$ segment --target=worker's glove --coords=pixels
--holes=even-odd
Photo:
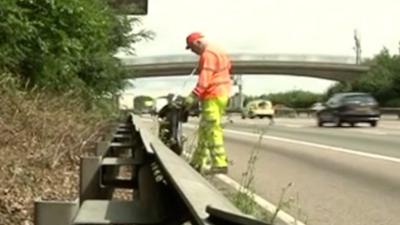
[[[192,93],[190,94],[185,98],[184,102],[184,106],[187,110],[188,109],[194,104],[196,100],[196,96]]]

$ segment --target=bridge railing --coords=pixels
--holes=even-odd
[[[302,62],[323,62],[332,63],[351,64],[355,64],[356,62],[354,57],[345,56],[325,55],[317,55],[295,54],[279,54],[241,53],[233,53],[229,55],[232,61],[273,61],[277,62],[281,61]],[[183,62],[197,62],[198,58],[191,54],[176,54],[174,55],[168,55],[137,57],[122,57],[121,60],[124,65],[138,65],[160,63],[167,63],[176,62],[174,63]]]

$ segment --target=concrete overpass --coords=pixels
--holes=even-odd
[[[291,75],[312,77],[340,81],[346,81],[356,79],[369,70],[369,66],[363,66],[355,64],[355,58],[347,57],[319,55],[274,55],[252,54],[230,54],[233,65],[233,73],[236,74],[283,75]],[[166,56],[138,57],[122,58],[123,65],[133,71],[132,77],[153,77],[168,76],[187,75],[191,73],[197,62],[197,57],[193,55],[168,55]]]

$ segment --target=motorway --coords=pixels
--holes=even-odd
[[[400,225],[400,121],[392,120],[381,121],[377,128],[371,128],[367,126],[337,128],[333,127],[317,128],[313,119],[277,119],[274,125],[270,127],[268,119],[243,120],[235,117],[232,123],[227,123],[225,129],[225,143],[230,159],[233,163],[230,167],[228,176],[239,182],[246,169],[248,159],[260,135],[256,133],[264,129],[262,143],[257,147],[258,155],[254,173],[255,177],[254,184],[255,190],[258,195],[274,204],[278,203],[282,192],[282,188],[292,183],[284,199],[300,197],[298,202],[285,211],[294,216],[300,215],[302,221],[307,217],[307,224],[318,225]],[[190,141],[196,119],[192,119],[186,132]]]

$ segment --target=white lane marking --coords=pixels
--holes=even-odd
[[[399,163],[400,159],[392,157],[384,156],[376,154],[359,152],[354,150],[331,146],[302,141],[272,136],[267,135],[263,135],[263,139],[269,139],[278,141],[282,141],[295,144],[300,144],[308,146],[321,148],[334,151],[355,155],[376,159],[379,159]],[[274,213],[276,210],[276,206],[254,193],[254,199],[256,203],[268,211]],[[304,225],[304,223],[296,219],[290,215],[283,211],[280,211],[277,216],[279,218],[283,221],[291,225]],[[229,177],[221,174],[215,176],[225,183],[231,186],[237,190],[241,190],[245,190],[243,186],[241,189],[241,185]],[[233,130],[226,129],[223,130],[232,133],[237,134],[254,137],[259,137],[259,135],[251,133]],[[196,126],[189,124],[185,124],[186,127],[192,128],[196,128]],[[154,122],[152,119],[142,118],[142,120],[150,122]]]
[[[303,141],[298,140],[279,137],[267,135],[263,134],[263,139],[267,139],[285,142],[295,144],[299,144],[307,146],[325,149],[338,152],[350,154],[364,157],[383,160],[393,162],[400,163],[400,158],[398,158],[386,156],[370,153],[361,152],[354,150],[338,147],[331,146],[320,144]],[[246,136],[255,137],[259,138],[259,135],[257,134],[240,131],[233,130],[229,129],[224,129],[225,132],[235,134]],[[185,126],[192,128],[195,128],[195,126],[187,124]]]
[[[292,128],[300,128],[307,127],[306,125],[302,124],[297,124],[283,123],[279,123],[275,122],[275,126],[287,127]],[[267,126],[270,124],[266,123],[260,123],[253,122],[249,123],[236,123],[239,125],[243,124],[247,125],[251,125],[256,126],[263,125]]]
[[[286,142],[295,144],[299,144],[314,147],[321,148],[333,151],[345,153],[360,156],[376,159],[379,159],[393,162],[400,163],[400,158],[397,158],[386,156],[370,153],[361,152],[354,150],[331,146],[302,141],[291,139],[272,136],[267,135],[263,135],[263,139],[268,139]],[[231,133],[237,134],[255,137],[259,137],[259,135],[250,133],[232,130],[226,130],[228,129],[224,130]]]
[[[371,153],[360,152],[360,151],[337,147],[314,143],[303,141],[298,140],[279,137],[267,135],[264,134],[262,138],[267,139],[286,142],[294,144],[299,144],[308,146],[313,147],[325,149],[338,152],[350,154],[369,158],[377,159],[394,162],[399,163],[400,163],[400,158],[398,158]],[[233,130],[229,129],[224,129],[225,132],[236,134],[253,137],[259,137],[259,135],[257,134],[240,131]],[[195,128],[196,128],[196,126],[189,124],[185,124],[186,127]],[[144,119],[142,120],[146,120],[148,119]]]
[[[376,130],[376,128],[370,129],[366,128],[369,130],[361,129],[366,127],[362,127],[359,129],[347,129],[343,128],[342,130],[348,132],[358,132],[367,134],[386,135],[389,133],[380,130]],[[292,128],[300,128],[315,127],[315,125],[309,124],[302,124],[286,123],[277,121],[276,123],[275,121],[275,126],[285,127]],[[260,124],[258,124],[253,122],[252,123],[248,123],[248,125],[252,125],[256,126]],[[238,124],[240,124],[239,122]]]
[[[377,130],[366,130],[358,129],[356,130],[352,130],[352,131],[364,133],[369,134],[383,135],[387,135],[387,132],[385,132]]]
[[[275,213],[277,207],[271,203],[254,193],[254,201],[261,207],[273,214]],[[250,191],[241,186],[241,185],[231,178],[227,176],[222,174],[215,175],[216,179],[217,178],[228,185],[232,186],[232,187],[238,191]],[[277,215],[278,219],[279,218],[286,223],[290,225],[304,225],[304,223],[296,219],[287,213],[281,210],[280,210]]]
[[[225,175],[221,174],[218,174],[214,176],[217,178],[228,185],[229,185],[238,191],[244,191],[247,193],[250,191],[243,187],[241,185],[231,178]],[[277,207],[273,204],[264,199],[258,195],[254,193],[253,196],[254,196],[254,200],[258,205],[266,210],[272,214],[276,212]],[[277,215],[277,217],[289,225],[305,225],[305,224],[282,210],[280,210]],[[143,121],[152,122],[154,122],[151,120],[146,118],[142,118]],[[184,156],[189,157],[190,155],[189,153],[185,152],[184,151]],[[188,126],[192,128],[195,128],[195,126],[186,124],[185,126]]]
[[[276,124],[278,125],[291,128],[302,128],[307,126],[295,124]]]

